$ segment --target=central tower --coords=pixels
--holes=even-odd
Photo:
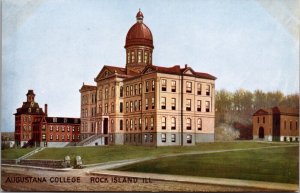
[[[152,65],[152,53],[154,48],[153,43],[153,39],[152,34],[150,30],[143,22],[143,18],[144,18],[143,14],[139,9],[139,11],[136,16],[136,22],[129,30],[126,37],[125,50],[126,48],[126,70],[127,74],[135,73],[139,73],[148,65]]]

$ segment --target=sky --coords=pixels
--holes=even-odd
[[[144,22],[152,32],[154,41],[153,64],[168,67],[187,64],[196,71],[209,73],[217,77],[216,84],[216,90],[224,89],[232,91],[242,88],[252,91],[259,89],[266,91],[281,91],[285,94],[299,93],[299,19],[298,0],[292,0],[282,1],[272,0],[188,0],[184,1],[174,0],[155,0],[151,1],[131,0],[22,0],[2,0],[2,70],[1,131],[14,131],[14,114],[26,99],[27,89],[33,89],[36,95],[36,100],[42,108],[48,103],[48,116],[80,117],[80,95],[79,90],[83,84],[95,84],[94,79],[104,65],[125,66],[125,51],[124,47],[126,35],[131,26],[136,22],[136,14],[140,8],[144,15]]]

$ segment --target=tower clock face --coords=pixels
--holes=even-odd
[[[34,102],[31,102],[31,105],[29,106],[33,107],[34,106]]]

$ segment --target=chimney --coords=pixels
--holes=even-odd
[[[185,64],[185,68],[189,67],[187,66],[189,65]]]
[[[47,118],[48,115],[48,108],[46,107],[48,107],[46,103],[44,108],[45,110],[45,114]]]

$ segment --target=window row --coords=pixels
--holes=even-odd
[[[58,135],[55,135],[55,139],[57,141],[60,140],[64,141],[62,140],[65,140],[65,136],[63,135],[62,134],[60,138],[60,135],[56,134]],[[46,134],[42,134],[42,140],[46,140]],[[54,137],[51,133],[50,136],[50,140],[53,140],[54,138],[52,137]],[[66,140],[70,140],[70,135],[67,135],[66,138]],[[73,133],[72,138],[72,140],[75,140],[75,136]],[[77,139],[79,140],[80,139],[80,135],[77,135]]]
[[[185,108],[186,106],[185,110],[188,111],[192,111],[192,99],[186,99]],[[167,98],[165,97],[161,97],[161,109],[167,109],[166,105],[167,103]],[[197,105],[195,111],[202,112],[202,102],[201,100],[197,100]],[[210,101],[205,101],[205,112],[210,112],[211,106]],[[176,98],[171,98],[171,110],[176,110]]]
[[[176,142],[176,134],[171,134],[171,138],[172,139],[167,139],[167,135],[166,133],[162,133],[161,136],[161,142],[164,143],[168,142],[170,140],[170,142]],[[192,135],[187,135],[186,138],[186,143],[191,144],[192,142]]]
[[[62,132],[66,132],[64,131],[70,132],[70,130],[71,126],[63,126],[59,127],[61,126],[56,126],[50,125],[49,130],[51,131],[55,130],[57,132],[61,131]],[[80,131],[80,127],[77,126],[76,128],[78,132]],[[75,126],[72,126],[72,130],[74,133],[75,129]]]
[[[167,128],[167,117],[163,116],[161,119],[161,129],[164,130]],[[186,121],[186,130],[191,130],[192,128],[192,120],[191,118],[187,118]],[[176,130],[176,119],[175,117],[171,117],[171,130]],[[202,120],[203,119],[199,118],[197,120],[197,128],[198,130],[202,130]]]
[[[289,121],[289,128],[291,131],[294,127],[295,130],[298,130],[298,123],[296,120],[293,128],[293,121]],[[284,120],[284,129],[287,129],[287,122],[288,121]]]
[[[134,50],[130,51],[131,50],[127,51],[127,62],[128,64],[133,63],[137,63],[135,62],[140,63],[151,64],[152,62],[152,56],[151,52],[142,50]]]
[[[186,93],[193,93],[193,82],[188,81],[187,80],[185,89]],[[167,90],[168,86],[167,83],[167,79],[161,79],[161,91],[168,91],[170,90]],[[176,82],[175,80],[171,80],[171,84],[170,91],[172,92],[176,92],[177,87]],[[194,83],[197,84],[197,90],[196,94],[198,95],[202,95],[202,83]],[[210,96],[211,90],[211,86],[208,84],[206,84],[205,87],[205,94],[206,96]]]

